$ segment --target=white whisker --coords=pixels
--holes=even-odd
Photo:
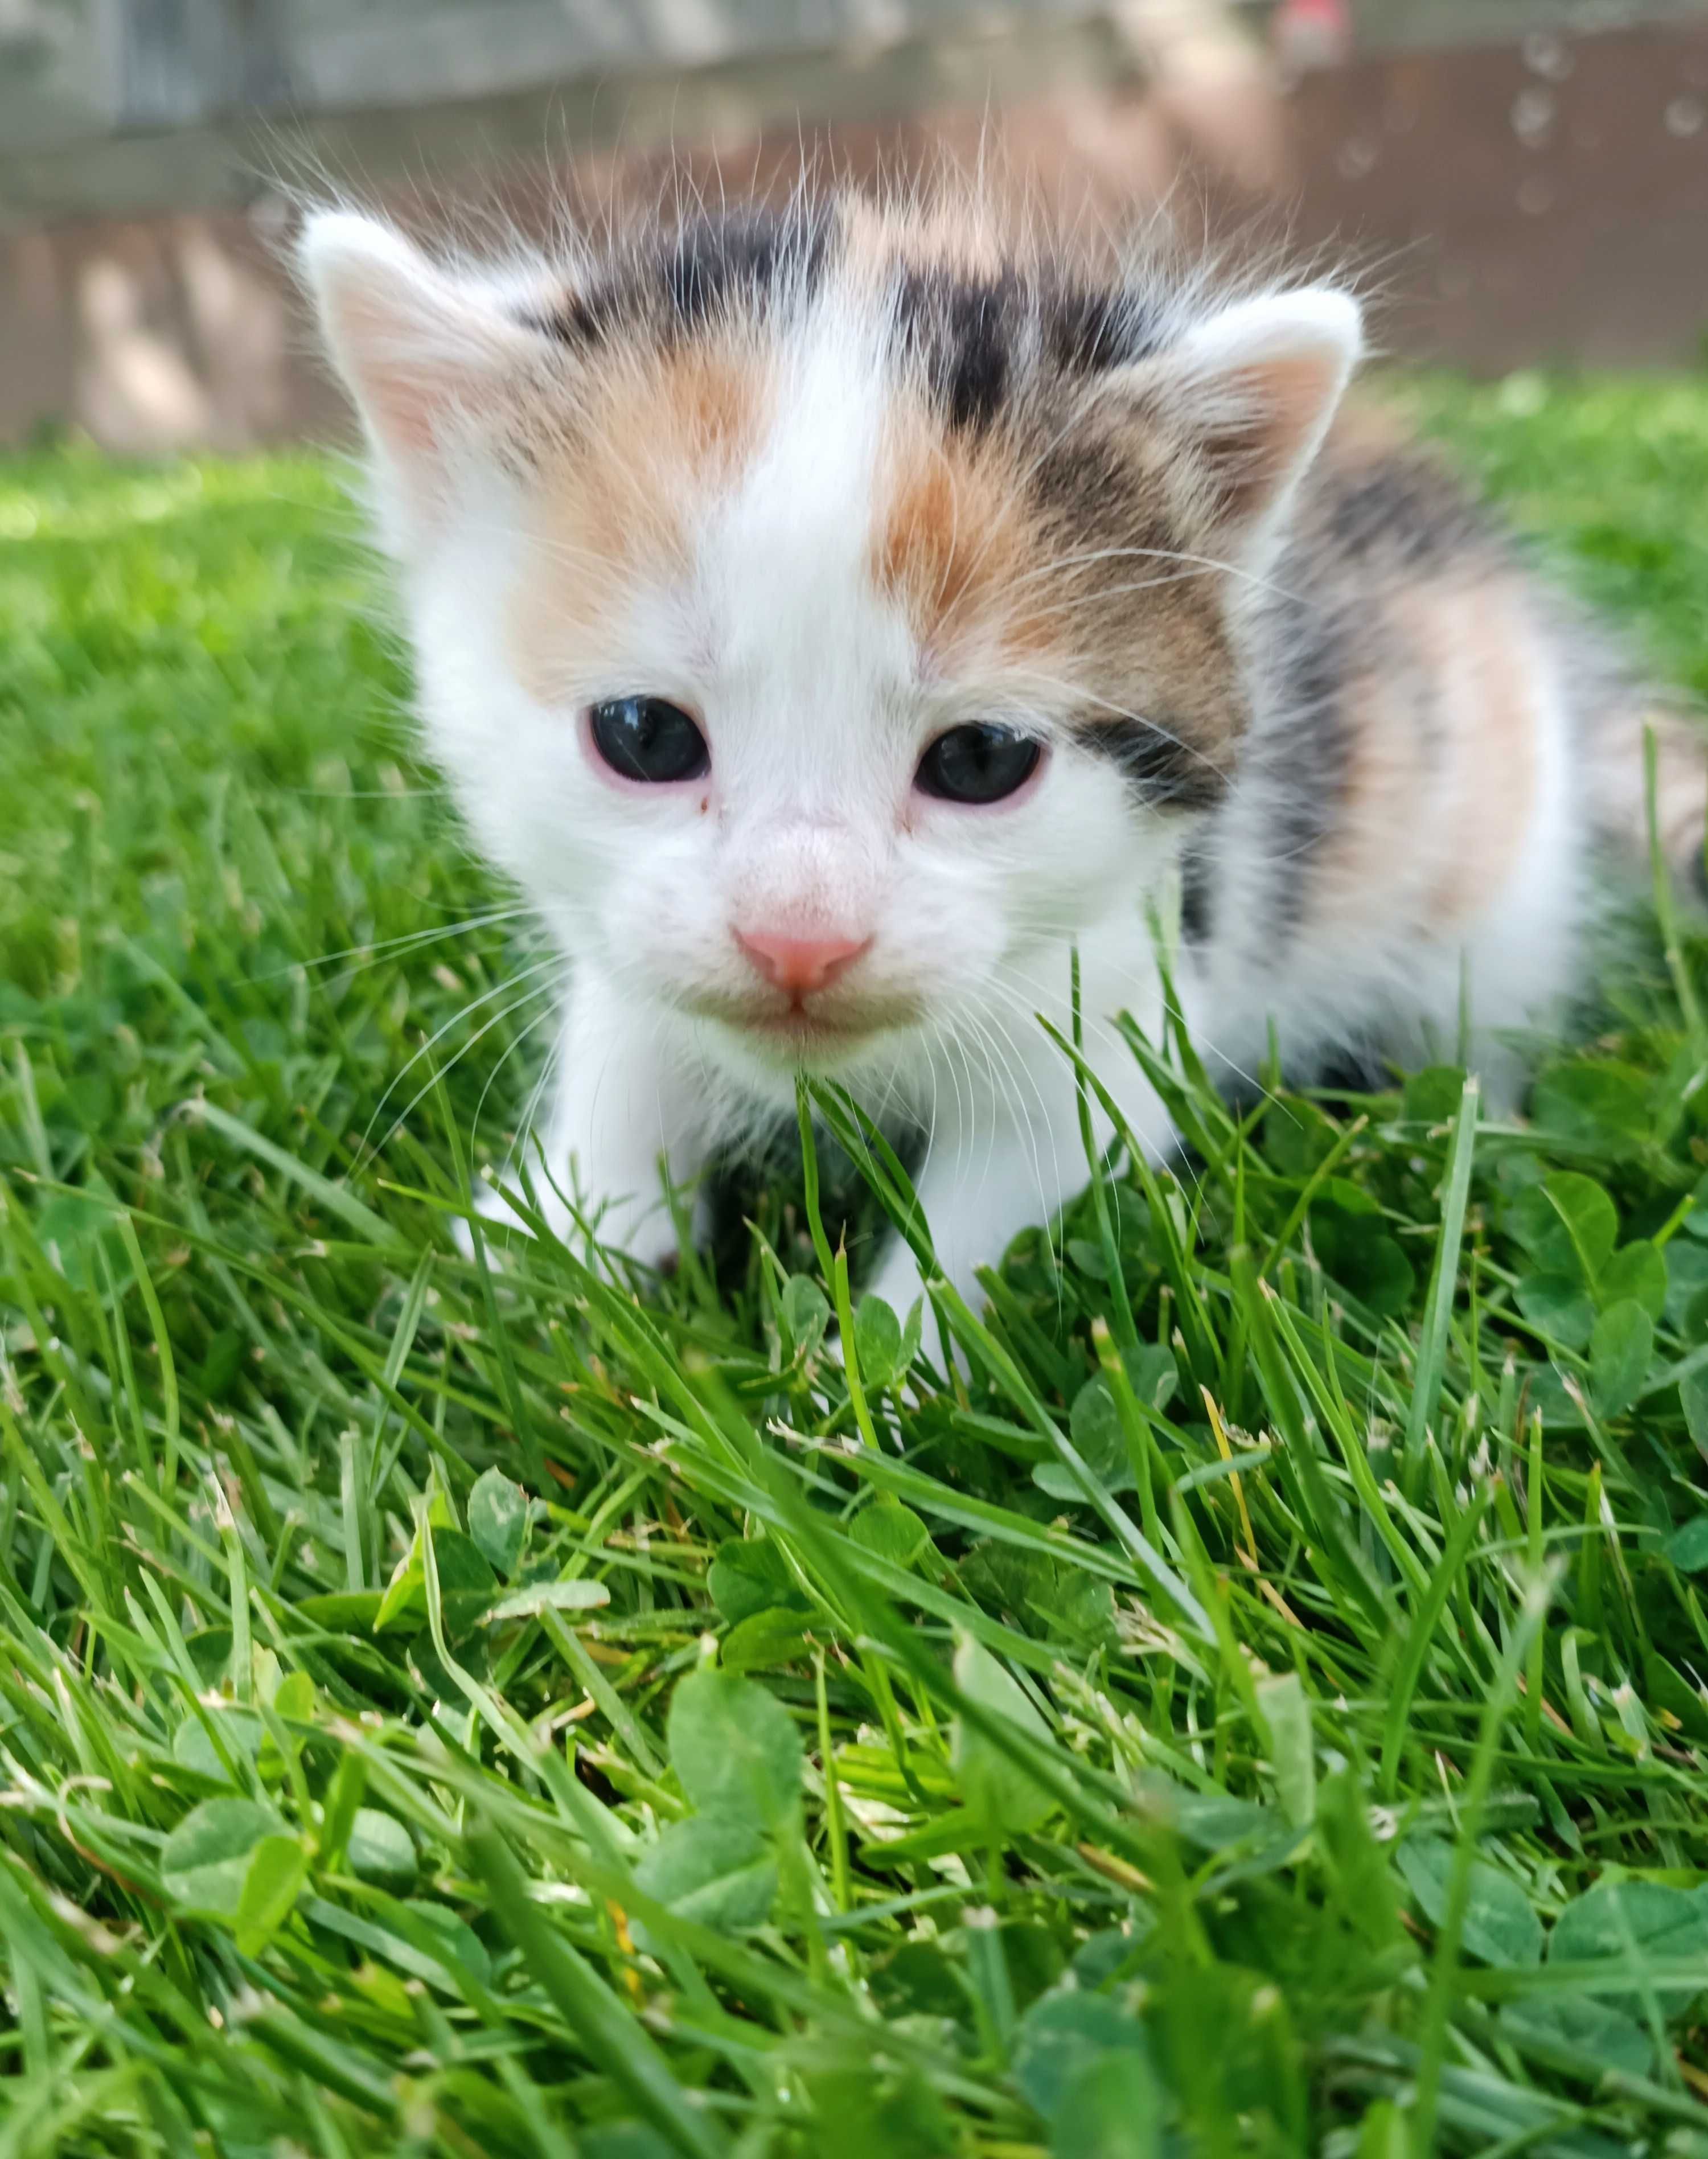
[[[416,1051],[391,1080],[377,1102],[363,1133],[359,1160],[366,1160],[369,1138],[382,1110],[395,1091],[423,1057],[427,1057],[449,1032],[482,1007],[515,989],[520,982],[528,981],[550,966],[559,963],[555,956],[534,964],[468,1002],[443,1023]],[[473,1039],[479,1040],[494,1022],[489,1019]],[[399,1119],[388,1129],[387,1140],[404,1120]],[[409,1105],[411,1110],[422,1097],[418,1094]]]

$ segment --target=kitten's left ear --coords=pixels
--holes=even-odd
[[[1319,448],[1363,349],[1361,314],[1356,301],[1343,292],[1321,286],[1237,300],[1193,327],[1168,350],[1131,370],[1144,380],[1144,401],[1163,426],[1170,443],[1187,450],[1195,474],[1194,504],[1216,546],[1260,559],[1272,549],[1298,485]]]
[[[509,313],[492,288],[443,269],[397,230],[372,218],[343,211],[323,211],[309,218],[299,243],[298,258],[328,347],[381,457],[401,483],[414,510],[423,510],[437,494],[449,452],[492,414],[495,401],[540,359],[541,339]]]

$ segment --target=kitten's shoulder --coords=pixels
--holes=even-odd
[[[1443,450],[1416,432],[1388,401],[1369,393],[1348,400],[1330,430],[1316,467],[1303,490],[1292,541],[1296,551],[1331,564],[1416,575],[1449,570],[1457,563],[1509,558],[1512,543],[1502,520]]]

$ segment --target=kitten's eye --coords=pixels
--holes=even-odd
[[[1043,748],[1037,738],[999,724],[980,722],[955,727],[938,738],[925,751],[914,782],[923,793],[946,800],[975,805],[992,803],[1016,792],[1038,768]]]
[[[605,701],[591,707],[590,732],[599,754],[613,771],[631,780],[646,783],[667,783],[700,778],[709,770],[709,752],[704,736],[692,717],[673,704],[658,697],[631,696]]]

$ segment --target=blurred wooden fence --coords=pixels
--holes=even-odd
[[[568,179],[585,196],[650,186],[676,152],[742,179],[785,177],[805,137],[857,173],[996,148],[1048,189],[1125,206],[1162,199],[1190,169],[1193,207],[1214,196],[1245,219],[1267,199],[1305,242],[1349,241],[1384,267],[1391,344],[1487,366],[1525,359],[1695,357],[1708,313],[1708,0],[0,0],[0,442],[70,422],[116,448],[145,451],[325,431],[339,411],[310,354],[281,264],[293,184],[352,185],[406,212],[479,192],[526,225]],[[1263,48],[1271,12],[1339,23],[1328,44],[1339,61],[1287,83]]]
[[[1030,46],[1100,20],[1166,16],[1178,20],[1232,6],[1260,18],[1274,0],[0,0],[0,219],[121,210],[208,173],[172,149],[173,138],[272,116],[292,127],[358,111],[402,111],[515,97],[550,85],[604,139],[624,129],[624,98],[646,81],[691,91],[695,77],[845,76],[856,104],[908,93],[880,56],[901,50],[929,96],[933,48]],[[1324,0],[1347,8],[1359,53],[1517,41],[1529,34],[1579,35],[1704,15],[1708,0]]]
[[[87,145],[116,135],[195,127],[237,114],[285,113],[300,119],[361,109],[430,107],[557,85],[776,63],[826,53],[860,58],[910,41],[1073,23],[1107,11],[1098,0],[0,0],[0,155]]]

